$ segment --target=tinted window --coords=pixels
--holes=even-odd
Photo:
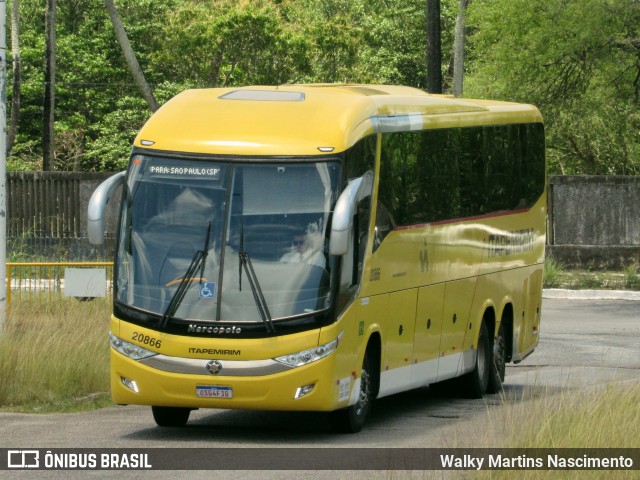
[[[368,171],[374,171],[376,148],[376,136],[370,136],[361,140],[352,147],[346,152],[346,177],[348,180],[362,176]]]
[[[489,214],[495,212],[529,208],[537,201],[544,189],[544,132],[541,124],[491,126],[395,133],[383,135],[381,175],[379,190],[381,199],[398,225],[408,225]]]

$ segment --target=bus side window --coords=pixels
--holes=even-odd
[[[373,252],[375,252],[386,237],[395,227],[395,223],[392,216],[386,207],[382,203],[378,202],[376,216],[373,244]]]
[[[359,281],[361,277],[368,240],[369,221],[371,212],[371,197],[367,196],[358,203],[357,214],[354,224],[354,241],[355,245],[354,252],[354,263],[352,285],[356,285]]]

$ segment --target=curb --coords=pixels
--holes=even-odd
[[[580,290],[558,289],[543,289],[543,298],[554,299],[568,299],[601,300],[631,300],[640,301],[640,291],[616,290]]]

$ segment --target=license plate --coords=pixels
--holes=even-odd
[[[229,399],[233,397],[232,391],[232,387],[220,386],[196,386],[196,397],[215,398],[224,398]]]

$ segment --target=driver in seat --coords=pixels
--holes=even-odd
[[[309,233],[301,232],[294,235],[290,249],[281,257],[280,261],[287,263],[305,263],[323,268],[325,267],[325,258],[321,247],[323,242],[321,241],[316,243]]]

